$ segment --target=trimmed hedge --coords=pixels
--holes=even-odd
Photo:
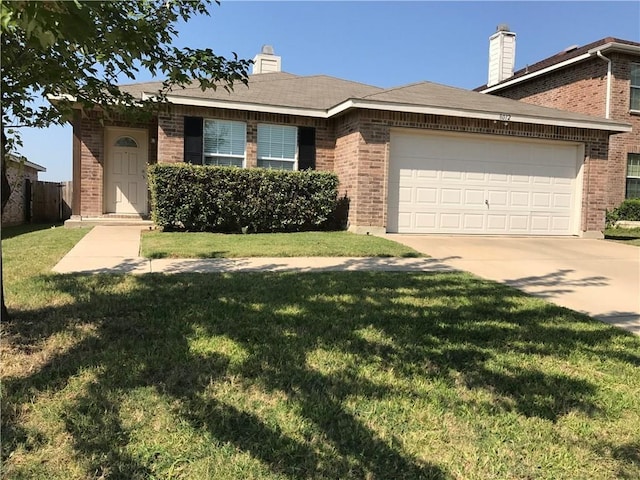
[[[290,232],[325,228],[335,224],[334,214],[338,205],[337,195],[338,179],[333,172],[302,171],[298,172],[258,169],[241,169],[233,167],[200,166],[188,164],[156,164],[149,167],[149,182],[151,190],[152,217],[156,225],[165,229],[182,228],[191,231],[240,232]]]
[[[612,226],[618,221],[640,221],[640,197],[635,199],[628,199],[623,201],[621,205],[611,211],[606,211],[606,219],[607,225]]]

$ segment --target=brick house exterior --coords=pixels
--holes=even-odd
[[[598,117],[565,112],[425,82],[387,90],[324,76],[301,77],[282,72],[253,73],[247,89],[237,88],[232,94],[219,89],[213,92],[202,92],[195,88],[167,98],[171,103],[148,124],[134,125],[116,121],[101,121],[99,110],[74,119],[74,180],[73,219],[111,215],[104,191],[109,187],[108,166],[111,161],[107,140],[110,129],[127,127],[143,144],[147,164],[181,162],[187,160],[186,119],[240,122],[245,130],[243,166],[250,169],[258,166],[258,137],[261,126],[268,125],[313,129],[315,140],[314,169],[336,171],[340,182],[340,195],[349,197],[349,230],[357,232],[383,233],[389,229],[389,196],[389,182],[390,148],[393,132],[416,132],[455,133],[470,139],[481,138],[499,139],[503,141],[566,142],[576,146],[581,155],[575,180],[578,199],[577,227],[571,234],[599,233],[604,225],[604,210],[607,200],[604,180],[607,174],[606,159],[611,135],[630,130],[627,124]],[[158,84],[147,83],[126,86],[133,95],[151,95]]]
[[[605,205],[607,209],[615,208],[627,197],[639,196],[637,186],[631,192],[626,188],[627,166],[630,156],[640,155],[640,87],[640,43],[612,38],[605,38],[581,47],[574,47],[515,72],[495,85],[479,87],[477,91],[534,104],[618,120],[632,126],[632,131],[612,136],[609,145],[603,188],[605,192]],[[637,103],[632,106],[630,97],[632,89],[637,89]],[[632,68],[636,73],[635,88],[632,80]]]
[[[28,210],[31,206],[31,190],[29,185],[31,185],[38,181],[38,173],[46,171],[46,168],[25,159],[20,159],[10,155],[7,162],[7,177],[11,190],[11,194],[2,214],[2,226],[12,226],[26,223],[30,218],[31,212]]]

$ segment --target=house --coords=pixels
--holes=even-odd
[[[32,187],[34,183],[38,181],[38,172],[46,172],[46,168],[42,166],[27,160],[23,157],[17,157],[10,154],[7,159],[7,177],[11,190],[11,194],[2,214],[2,227],[17,225],[30,222],[32,215]]]
[[[268,47],[255,57],[248,87],[238,85],[231,94],[223,89],[203,92],[196,86],[169,94],[169,106],[147,124],[132,124],[112,119],[100,119],[100,110],[75,115],[73,122],[73,221],[89,217],[147,215],[149,211],[146,166],[158,162],[188,162],[199,164],[335,171],[340,179],[340,194],[349,197],[349,230],[356,232],[564,235],[601,236],[604,225],[607,161],[606,155],[611,137],[632,130],[627,123],[598,116],[558,110],[428,82],[422,82],[386,89],[322,75],[299,76],[281,71],[281,59]],[[139,98],[152,98],[160,83],[149,82],[122,87]]]
[[[515,34],[503,25],[490,39],[489,83],[475,90],[480,92],[533,104],[602,117],[632,125],[632,131],[611,136],[602,186],[605,193],[604,206],[608,209],[616,207],[626,198],[640,198],[640,43],[614,38],[604,38],[584,46],[574,45],[552,56],[514,72],[513,67],[515,60]]]

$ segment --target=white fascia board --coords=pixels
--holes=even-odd
[[[200,98],[183,97],[174,95],[167,95],[167,101],[174,104],[190,106],[197,106],[213,108],[218,108],[266,113],[285,114],[302,116],[320,118],[329,118],[326,110],[271,105],[228,101]],[[153,100],[154,96],[143,93],[142,100]]]
[[[76,103],[77,99],[77,98],[71,95],[67,94],[55,95],[51,94],[47,94],[46,96],[47,100],[48,100],[53,103],[53,102],[58,101],[65,100]]]
[[[494,112],[459,109],[453,109],[442,107],[411,105],[391,103],[382,103],[363,100],[351,99],[329,110],[330,117],[351,108],[358,108],[399,112],[437,115],[490,120],[497,122],[513,122],[555,126],[584,128],[624,133],[631,131],[631,125],[615,122],[600,122],[596,120],[560,119],[530,115],[514,114],[507,112]]]
[[[593,54],[599,51],[603,52],[609,50],[625,52],[630,53],[640,54],[640,46],[624,44],[615,42],[612,42],[596,47],[588,51],[589,54]]]
[[[587,59],[593,55],[589,52],[582,55],[534,72],[518,77],[506,82],[485,89],[479,92],[481,93],[490,93],[531,79],[550,72]]]
[[[24,157],[19,157],[13,154],[9,154],[8,159],[11,163],[18,164],[21,166],[29,167],[34,169],[39,172],[46,172],[46,167],[40,165],[35,163],[28,160]]]
[[[46,172],[46,167],[36,164],[27,160],[25,160],[24,163],[25,166],[30,167],[40,172]]]

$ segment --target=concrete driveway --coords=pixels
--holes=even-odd
[[[434,236],[389,234],[387,238],[402,243],[431,256],[436,260],[457,269],[470,272],[484,278],[502,282],[531,294],[542,297],[552,302],[589,315],[633,332],[640,335],[640,248],[609,241],[573,238],[561,238],[446,236]]]

